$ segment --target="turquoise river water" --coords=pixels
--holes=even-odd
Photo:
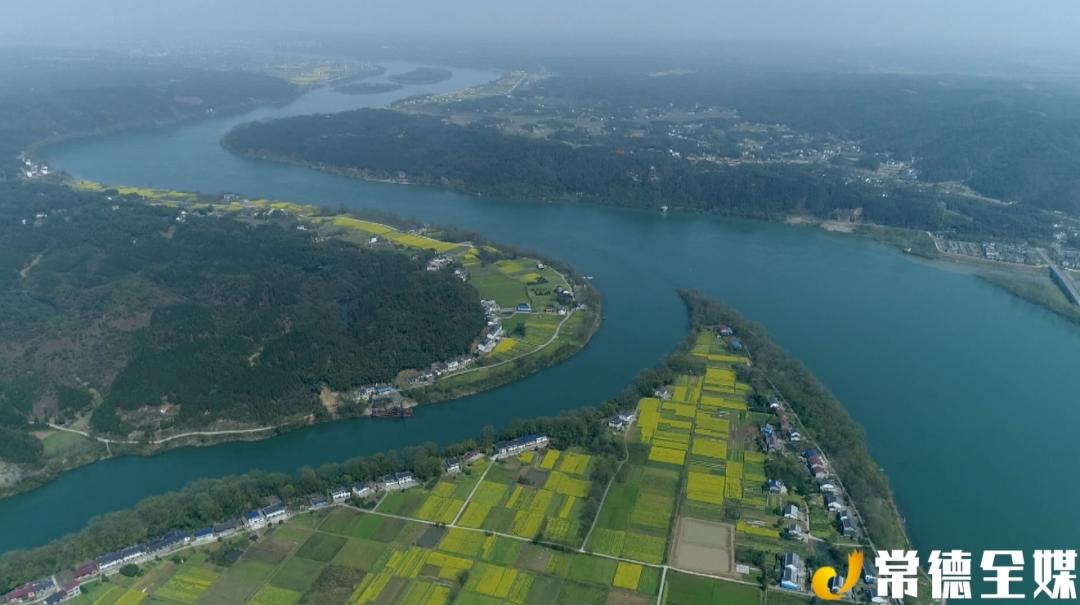
[[[919,261],[875,243],[810,228],[564,203],[480,198],[416,187],[360,182],[302,168],[234,157],[220,147],[220,138],[231,126],[251,120],[383,105],[402,95],[459,89],[491,79],[491,72],[456,69],[452,81],[382,95],[348,96],[318,89],[285,106],[178,126],[102,137],[60,145],[44,152],[50,163],[80,177],[111,183],[213,192],[234,191],[250,196],[375,209],[478,231],[497,241],[539,251],[591,274],[605,301],[604,325],[589,346],[571,360],[508,386],[465,399],[423,408],[407,422],[347,421],[301,429],[263,441],[178,449],[153,457],[119,457],[78,469],[39,489],[0,501],[0,551],[38,545],[82,527],[92,516],[131,505],[143,497],[178,488],[193,479],[261,469],[289,470],[430,440],[445,443],[477,434],[482,426],[593,404],[621,390],[639,368],[655,363],[681,340],[687,323],[675,288],[692,286],[733,304],[750,318],[766,325],[776,340],[808,365],[866,428],[876,458],[889,474],[913,539],[920,548],[1040,548],[1080,546],[1080,525],[1073,520],[1080,484],[1068,478],[1080,456],[1080,444],[1068,427],[1080,425],[1080,328],[961,272]]]

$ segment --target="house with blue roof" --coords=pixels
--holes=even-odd
[[[214,538],[214,531],[212,527],[208,527],[197,530],[194,535],[194,540],[196,544],[204,543],[210,541]]]
[[[215,524],[213,529],[215,535],[220,536],[230,535],[235,532],[243,526],[243,522],[237,518],[223,523]]]
[[[804,576],[804,564],[802,558],[796,553],[790,552],[782,556],[780,563],[781,571],[780,587],[789,590],[800,590]]]
[[[769,424],[765,424],[761,429],[762,438],[767,452],[773,452],[777,450],[781,447],[781,442],[773,426]]]
[[[261,511],[257,510],[249,511],[245,516],[245,524],[248,529],[259,529],[266,526],[266,520]]]

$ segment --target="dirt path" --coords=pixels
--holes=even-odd
[[[490,470],[495,465],[495,461],[490,461],[484,472],[476,483],[459,511],[450,525],[456,526],[471,500],[482,482]]]
[[[444,380],[460,376],[473,372],[496,368],[516,361],[539,352],[549,346],[558,339],[561,330],[563,326],[573,315],[577,309],[572,309],[558,324],[554,333],[547,341],[535,349],[512,358],[490,365],[478,366],[448,375],[440,379]],[[403,391],[411,390],[429,385],[416,385],[401,389]]]
[[[629,459],[628,446],[628,435],[636,419],[629,424],[623,434],[623,438],[622,443],[624,452],[624,456],[612,477],[605,488],[602,498],[597,508],[597,512],[583,541],[579,550],[583,552],[594,530],[599,518],[600,514],[609,492],[619,473]]]
[[[188,437],[205,436],[216,436],[246,434],[264,432],[277,429],[285,425],[280,425],[231,430],[211,431],[194,431],[182,433],[161,439],[157,439],[144,442],[140,441],[112,439],[94,435],[88,432],[60,426],[50,422],[49,426],[56,430],[75,434],[107,444],[138,445],[142,444],[153,445],[160,445],[171,441]]]
[[[26,279],[33,267],[37,265],[41,260],[43,256],[43,253],[39,253],[34,257],[28,265],[23,268],[19,272],[21,279]]]

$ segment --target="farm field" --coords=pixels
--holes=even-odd
[[[746,355],[730,349],[727,343],[711,331],[704,331],[698,337],[693,353],[708,365],[704,377],[685,376],[680,379],[685,389],[673,394],[672,400],[685,393],[681,403],[665,403],[654,416],[657,427],[655,435],[662,438],[670,432],[688,433],[691,444],[686,456],[686,486],[679,513],[681,517],[731,525],[734,529],[735,562],[762,561],[771,566],[773,558],[792,551],[804,556],[810,554],[804,542],[782,539],[783,530],[797,521],[780,516],[784,504],[796,504],[802,516],[798,521],[806,527],[808,506],[804,499],[794,494],[770,494],[765,490],[767,453],[762,450],[759,428],[770,420],[770,415],[750,411],[747,403],[751,388],[737,379],[737,367],[748,362]],[[689,427],[677,422],[683,418],[672,415],[672,408],[684,404],[693,408]],[[684,417],[691,412],[683,410]]]
[[[431,488],[421,487],[389,493],[379,504],[376,511],[413,518],[426,521],[448,524],[453,523],[458,514],[463,508],[469,495],[487,468],[488,461],[484,460],[472,465],[465,472],[454,475],[446,475]]]
[[[459,522],[464,527],[489,530],[529,539],[538,538],[549,542],[578,546],[581,541],[583,500],[588,496],[591,484],[588,478],[590,458],[587,454],[550,449],[540,453],[529,452],[524,455],[496,463],[479,486]]]
[[[778,590],[769,590],[765,598],[767,605],[811,605],[811,598],[791,593]]]
[[[762,590],[752,586],[719,581],[672,571],[668,575],[665,587],[663,603],[667,605],[759,605],[762,601]]]
[[[679,375],[663,392],[639,400],[637,421],[627,435],[629,458],[612,484],[586,548],[601,553],[710,574],[755,581],[762,574],[760,566],[773,567],[779,556],[792,551],[804,556],[811,554],[805,542],[783,539],[783,530],[797,521],[781,516],[781,508],[789,502],[798,506],[803,526],[813,526],[822,537],[836,535],[824,511],[795,494],[768,494],[765,467],[768,456],[760,442],[760,427],[770,421],[771,415],[750,410],[751,387],[738,379],[738,366],[749,364],[749,356],[733,349],[710,329],[700,332],[690,352],[704,363],[704,373]],[[735,564],[744,563],[756,568],[749,574],[738,575]],[[678,590],[668,595],[668,602],[681,603],[684,596]],[[705,595],[698,602],[710,602]]]
[[[86,594],[71,602],[81,605],[225,603],[249,603],[261,605],[334,604],[424,605],[429,604],[493,604],[544,605],[551,603],[603,605],[610,602],[643,605],[654,603],[660,586],[660,569],[576,553],[559,551],[521,539],[487,534],[483,531],[425,524],[339,507],[297,516],[254,541],[215,544],[183,554],[187,558],[178,564],[170,560],[145,564],[143,577],[133,579],[118,577],[107,583],[88,585]],[[237,548],[244,551],[232,565],[215,563],[224,551]]]
[[[599,513],[596,525],[587,545],[588,549],[601,553],[656,564],[664,563],[676,500],[679,478],[678,472],[672,469],[652,467],[634,463],[632,452],[631,462],[625,465],[613,483],[604,504]]]

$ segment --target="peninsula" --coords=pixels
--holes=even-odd
[[[2,491],[10,493],[34,486],[69,468],[118,454],[150,454],[171,447],[270,437],[289,428],[360,415],[382,418],[411,416],[411,406],[460,397],[509,382],[565,359],[584,346],[599,325],[599,298],[589,284],[566,267],[499,247],[470,234],[400,223],[399,227],[308,206],[248,199],[230,193],[220,197],[77,182],[71,186],[10,184],[0,214],[14,228],[3,231],[12,279],[2,292],[3,307],[11,309],[1,324],[6,364],[0,383]]]

